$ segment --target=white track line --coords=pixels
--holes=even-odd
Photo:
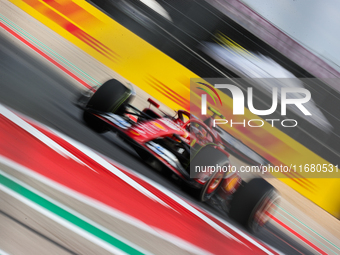
[[[166,203],[133,180],[98,154],[88,147],[76,141],[71,138],[52,129],[45,126],[47,129],[56,134],[72,145],[76,148],[81,151],[101,165],[114,174],[144,194],[145,190],[149,193],[151,193],[153,198],[157,201],[161,200],[161,204]],[[147,182],[155,187],[160,191],[168,196],[198,217],[200,218],[216,230],[227,237],[236,241],[246,246],[246,245],[223,228],[210,219],[198,210],[178,196],[173,193],[157,183],[139,174],[135,174],[143,180]],[[272,254],[272,253],[252,238],[241,231],[229,223],[225,221],[220,221],[229,228],[230,228],[251,243],[263,251],[268,254]],[[22,122],[27,123],[22,125],[24,130],[27,125],[36,130],[36,129],[6,108],[0,105],[0,114],[6,113],[4,116],[11,120],[14,119],[14,120],[21,119],[16,124],[21,127]],[[216,218],[216,216],[209,214]],[[45,140],[46,138],[45,134],[44,136]],[[134,185],[137,185],[137,189]],[[46,137],[50,140],[52,139]],[[170,206],[166,204],[166,206]]]
[[[4,192],[23,203],[45,216],[56,222],[62,226],[68,229],[82,237],[104,249],[114,254],[124,254],[126,255],[126,253],[107,243],[93,235],[87,232],[59,216],[40,206],[28,199],[8,188],[0,184],[0,190]]]
[[[150,184],[166,195],[203,220],[209,225],[211,226],[221,233],[230,238],[230,236],[236,241],[246,246],[246,245],[210,219],[187,202],[185,201],[177,195],[167,189],[159,184],[148,178],[131,170],[129,170],[141,179]],[[234,231],[251,243],[263,251],[268,254],[273,254],[259,243],[249,236],[231,224],[210,213],[209,211],[205,213],[209,214]],[[87,154],[84,149],[89,150],[86,146],[70,138],[65,135],[58,132],[50,129],[51,131],[56,133],[59,136],[92,158],[92,155]],[[119,165],[116,161],[114,164]],[[121,167],[128,169],[128,168],[124,166]],[[90,152],[93,153],[93,151]]]
[[[36,180],[58,191],[79,201],[100,211],[120,220],[140,229],[149,233],[157,237],[169,242],[189,252],[197,254],[210,254],[209,252],[173,235],[155,227],[151,227],[143,222],[131,216],[113,208],[101,202],[67,187],[44,176],[7,158],[0,155],[0,162],[3,164],[8,166],[14,170],[19,172]]]
[[[192,206],[170,191],[156,183],[146,178],[143,179],[143,180],[155,187],[160,191],[168,196],[188,210],[201,219],[216,230],[225,236],[238,242],[241,244],[246,245],[231,234],[226,230],[207,217]],[[72,145],[76,148],[81,151],[101,165],[111,172],[119,177],[122,176],[126,176],[123,172],[113,165],[107,160],[102,156],[101,156],[88,147],[74,140],[69,137],[54,130],[48,129],[53,132]],[[143,176],[133,173],[137,176],[142,179],[141,176]],[[113,163],[116,164],[116,162]],[[125,168],[127,167],[122,167]]]
[[[149,254],[151,253],[147,251],[136,245],[130,241],[124,238],[112,231],[108,229],[88,218],[76,211],[61,203],[50,197],[30,186],[18,179],[14,177],[0,169],[0,175],[2,175],[23,187],[29,190],[35,194],[39,196],[53,204],[57,206],[87,223],[102,231],[120,241],[145,254]],[[52,212],[51,213],[53,214],[59,217],[61,217],[60,216]],[[17,194],[21,197],[23,195]],[[72,225],[76,226],[75,224],[71,223]],[[106,244],[108,242],[102,241]],[[39,207],[43,207],[41,206],[37,204]],[[88,233],[87,231],[82,229],[84,231]],[[33,200],[32,202],[36,204]],[[49,210],[44,208],[44,209],[49,211]],[[68,220],[65,221],[69,222]],[[112,246],[111,244],[108,245]]]
[[[9,255],[11,254],[7,253],[1,249],[0,250],[0,255]]]
[[[42,142],[60,154],[68,157],[73,159],[77,162],[81,164],[86,165],[85,163],[80,160],[70,152],[58,144],[50,138],[35,128],[27,122],[2,105],[0,103],[0,113],[5,117]],[[101,165],[113,173],[118,177],[135,189],[142,193],[146,196],[155,201],[156,201],[166,207],[171,208],[167,203],[160,199],[148,190],[123,173],[106,161],[104,160],[92,151],[91,150],[93,156],[95,156],[91,158],[96,161],[98,160],[101,161]]]

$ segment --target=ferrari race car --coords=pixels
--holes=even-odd
[[[138,109],[130,104],[135,96],[133,88],[128,88],[118,81],[111,78],[95,91],[91,90],[80,97],[77,104],[83,111],[83,120],[90,128],[99,133],[110,131],[116,132],[119,137],[132,146],[144,161],[154,168],[160,171],[170,173],[170,176],[184,184],[187,190],[201,201],[206,201],[222,210],[239,223],[248,228],[254,230],[265,223],[269,218],[269,211],[273,209],[279,196],[274,187],[261,178],[255,178],[246,183],[240,177],[237,171],[230,171],[229,155],[226,150],[227,146],[220,137],[218,132],[211,125],[212,118],[202,121],[185,110],[178,110],[175,116],[171,116],[160,110],[158,104],[152,99],[148,99],[150,106],[142,110]]]

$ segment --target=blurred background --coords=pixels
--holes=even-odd
[[[251,5],[255,10],[248,8],[247,2],[230,1],[106,1],[96,0],[92,2],[117,21],[160,50],[201,77],[212,78],[220,77],[245,78],[306,78],[301,82],[283,86],[304,87],[311,91],[313,100],[310,104],[313,120],[307,121],[295,111],[290,110],[286,117],[296,119],[299,124],[297,129],[280,129],[314,152],[336,165],[339,161],[340,143],[340,130],[335,128],[339,125],[340,116],[335,106],[338,101],[340,89],[338,70],[332,67],[337,63],[330,64],[323,59],[327,57],[319,54],[312,47],[316,37],[320,41],[336,41],[336,37],[330,39],[322,38],[321,29],[317,30],[308,21],[319,20],[314,17],[307,20],[306,16],[317,9],[299,2],[294,13],[273,4],[271,13],[263,8],[265,1]],[[261,109],[271,104],[271,91],[263,84],[256,84],[254,92],[258,99],[253,103]],[[295,34],[308,35],[314,39],[301,39]],[[265,15],[261,17],[262,11],[266,14],[278,17],[267,20]],[[327,19],[323,14],[318,12],[321,17],[329,22],[333,22],[334,17]],[[291,24],[300,24],[299,30]],[[276,114],[273,118],[280,116]]]
[[[136,105],[140,107],[146,106],[145,99],[151,96],[160,102],[163,110],[190,109],[190,78],[209,78],[244,79],[238,84],[245,93],[247,87],[253,86],[255,95],[254,107],[258,109],[268,109],[271,104],[271,86],[307,88],[313,97],[306,107],[313,115],[307,118],[294,108],[288,108],[286,118],[297,119],[299,126],[289,129],[278,126],[274,131],[261,130],[261,134],[252,131],[244,132],[225,130],[228,139],[233,146],[257,161],[274,164],[307,164],[312,162],[338,165],[340,161],[340,115],[337,105],[340,93],[338,58],[336,46],[337,34],[327,23],[337,24],[336,4],[331,1],[322,4],[293,1],[285,4],[266,1],[208,0],[110,0],[76,1],[0,0],[0,24],[1,104],[13,109],[53,129],[97,151],[114,162],[128,168],[141,179],[150,178],[148,189],[169,190],[207,213],[231,232],[240,228],[226,216],[207,205],[196,201],[176,185],[155,173],[122,141],[113,134],[98,135],[87,128],[81,120],[81,111],[73,105],[75,100],[87,87],[97,87],[109,78],[115,78],[125,83],[132,83],[137,91]],[[229,243],[229,238],[212,235],[211,245],[190,235],[196,231],[205,238],[213,232],[204,224],[183,216],[192,214],[176,203],[177,216],[174,209],[164,212],[164,219],[176,219],[167,225],[157,213],[158,206],[141,203],[134,191],[121,192],[119,183],[100,167],[103,178],[98,181],[84,169],[77,172],[74,165],[55,168],[61,158],[54,160],[36,149],[22,134],[27,134],[27,130],[15,132],[14,124],[3,118],[0,153],[37,172],[41,168],[45,169],[38,173],[89,197],[80,201],[55,186],[19,172],[2,160],[1,176],[11,176],[42,193],[83,216],[97,227],[122,240],[143,253],[166,254],[197,254],[208,253],[223,254],[227,246],[237,252],[238,244]],[[274,220],[257,234],[246,234],[282,254],[339,254],[339,247],[340,187],[338,178],[306,178],[302,175],[280,180],[268,179],[281,193],[282,203]],[[95,254],[118,253],[118,250],[108,250],[81,235],[77,235],[28,207],[27,203],[20,204],[1,188],[0,254],[45,254],[53,246],[52,254]],[[238,167],[247,163],[232,155],[232,163]],[[76,155],[88,165],[94,164],[89,158]],[[280,107],[269,118],[281,118]],[[99,200],[109,207],[106,211],[96,204]],[[130,226],[138,218],[144,227]],[[117,216],[112,208],[127,214]],[[106,187],[118,190],[113,196]],[[1,115],[12,116],[1,108]],[[269,252],[252,250],[260,254]]]

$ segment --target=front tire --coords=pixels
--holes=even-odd
[[[109,130],[105,122],[101,120],[92,113],[95,112],[111,112],[117,114],[123,113],[126,105],[130,100],[132,94],[131,90],[118,81],[113,79],[107,81],[102,85],[99,88],[92,96],[89,100],[86,106],[87,110],[84,111],[83,115],[83,119],[88,126],[95,131],[99,133],[102,133]]]

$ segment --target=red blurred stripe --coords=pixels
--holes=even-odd
[[[272,215],[270,213],[270,218],[287,230],[304,242],[317,251],[321,254],[326,255],[328,254],[322,250],[311,242],[298,233],[288,226],[278,219]]]
[[[29,42],[13,30],[0,21],[0,27],[1,27],[18,39],[22,42],[40,55],[53,64],[61,70],[70,76],[81,84],[87,88],[91,88],[91,86],[87,84],[87,83],[70,71],[53,59],[46,54],[35,46]]]

